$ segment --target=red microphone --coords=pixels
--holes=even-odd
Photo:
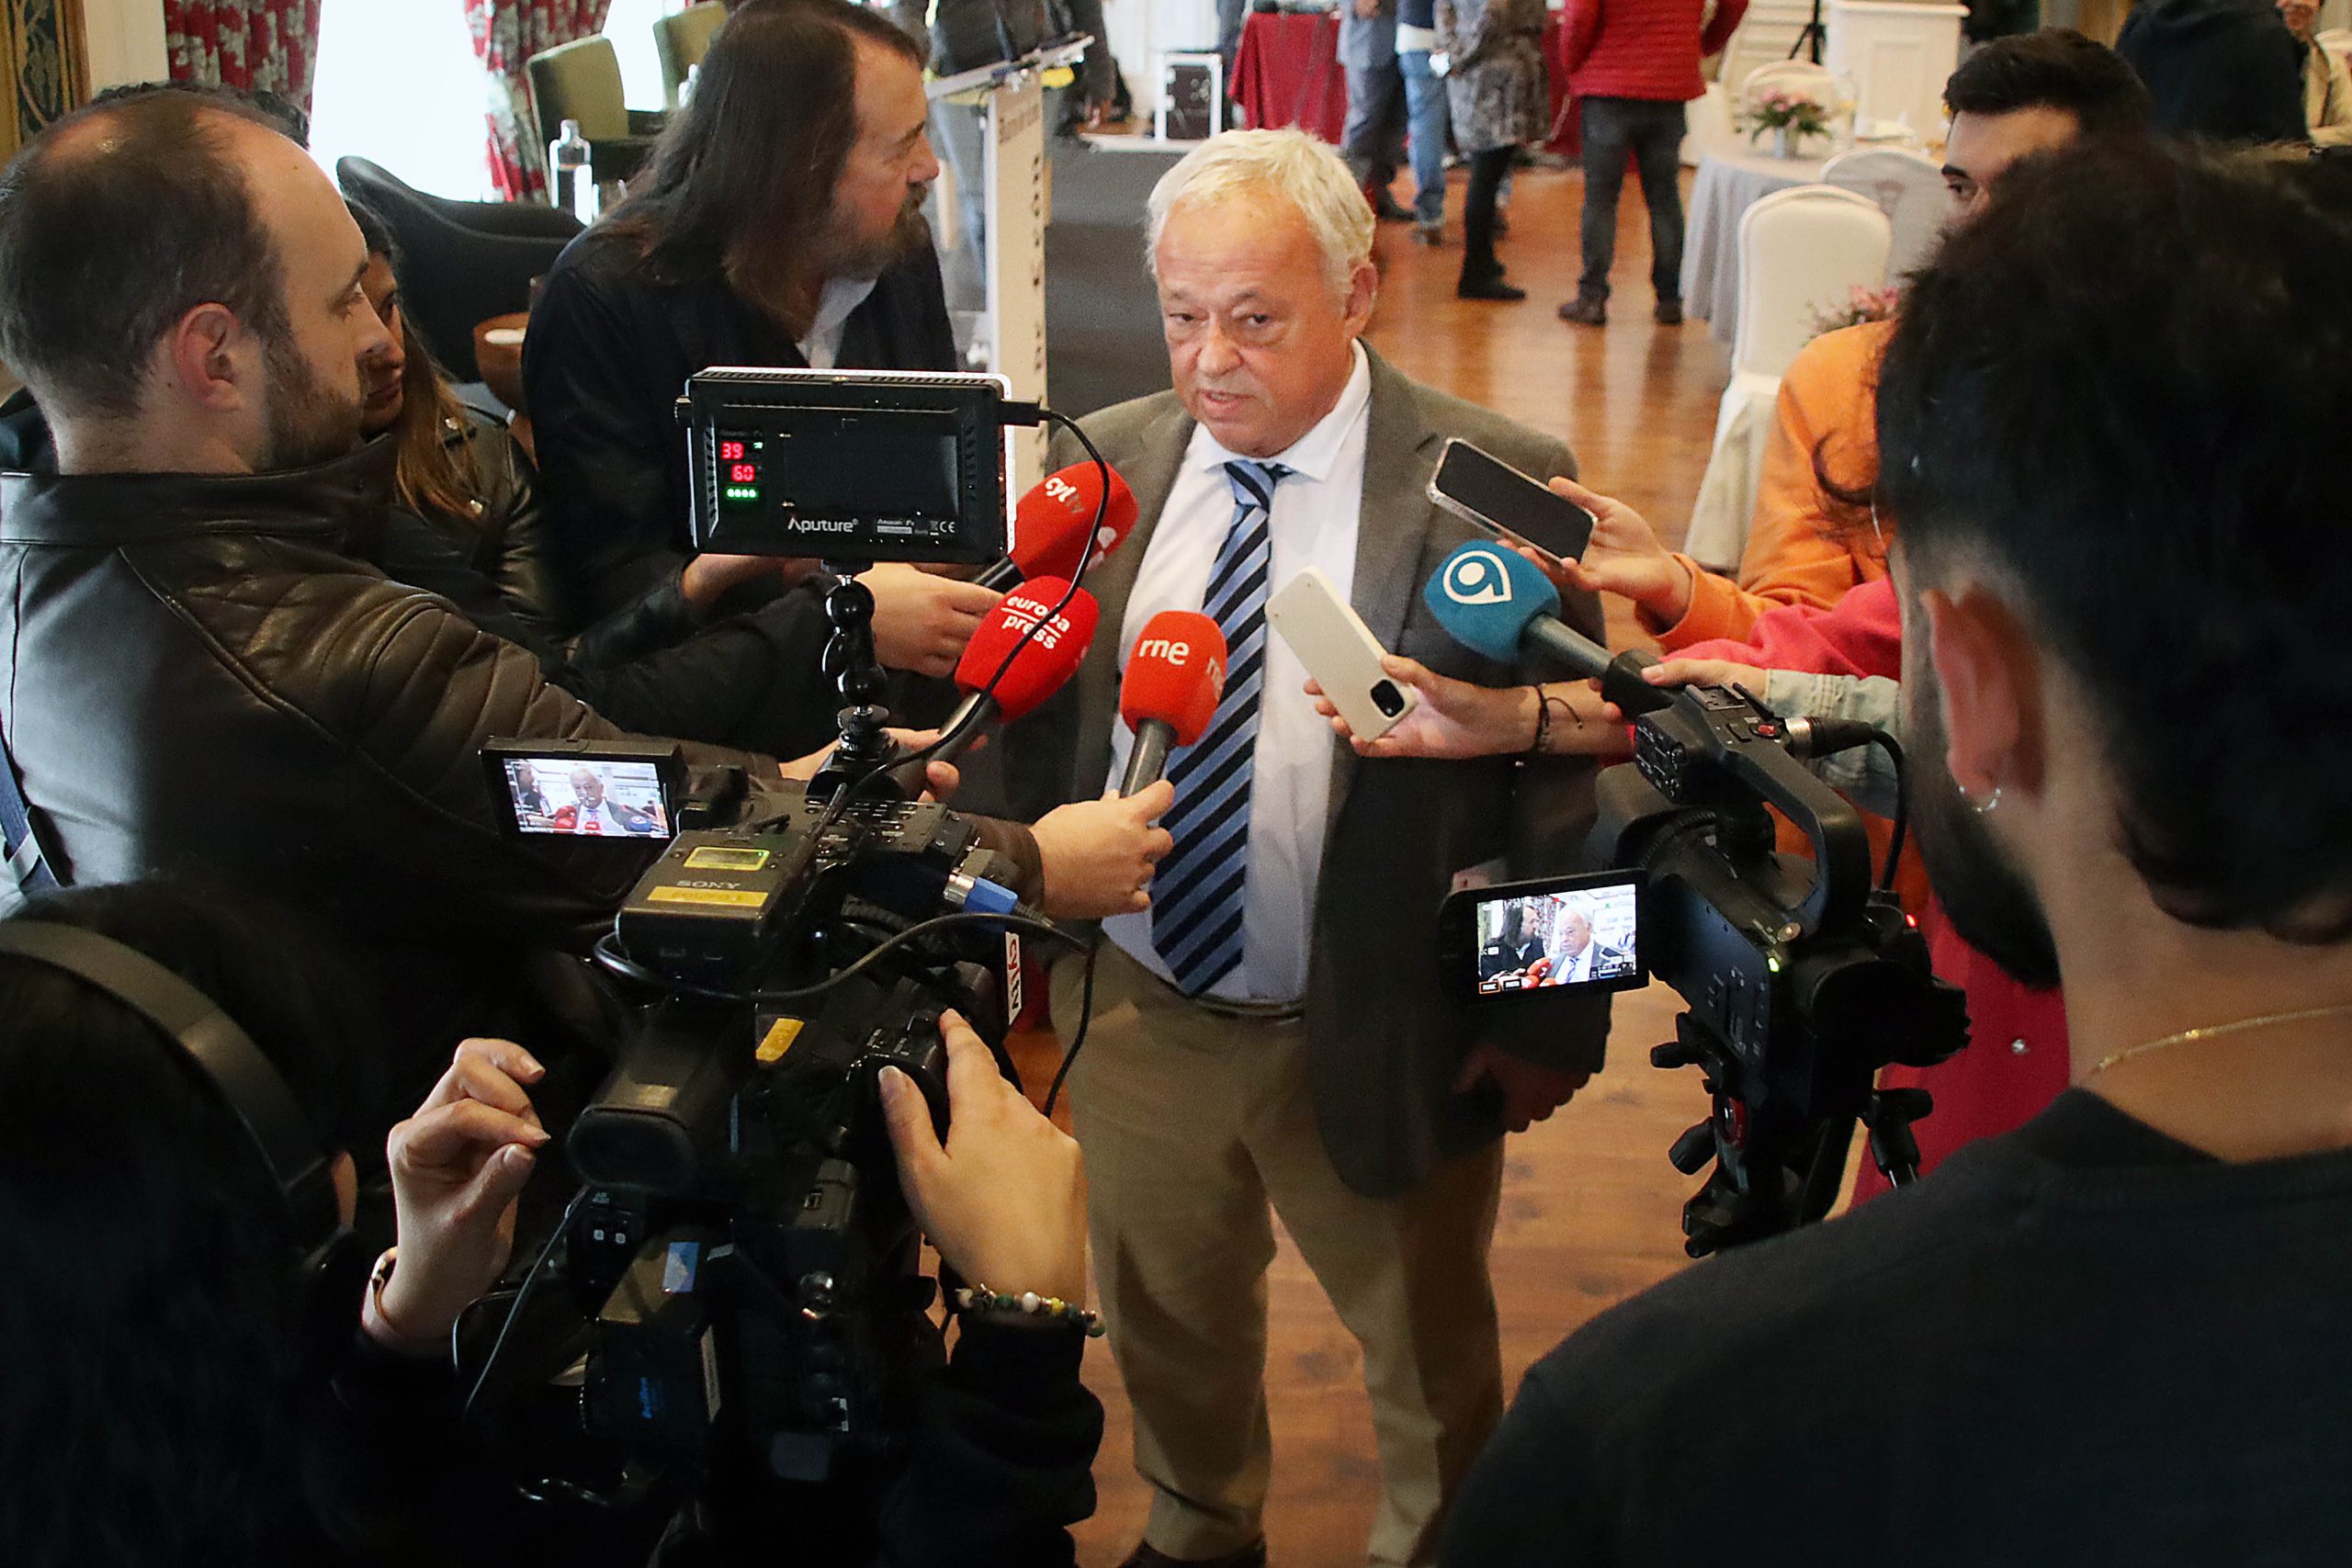
[[[1170,610],[1155,615],[1144,626],[1131,655],[1120,692],[1120,713],[1136,736],[1120,793],[1133,796],[1162,777],[1171,746],[1190,746],[1204,735],[1218,707],[1226,679],[1228,650],[1225,637],[1215,619],[1199,612]]]
[[[1051,697],[1074,675],[1090,646],[1100,618],[1097,602],[1083,589],[1076,590],[1059,615],[1046,619],[1070,586],[1063,580],[1039,577],[1012,591],[990,612],[967,643],[953,678],[966,696],[945,721],[934,760],[951,761],[967,748],[992,719],[1018,720]],[[1004,672],[990,693],[988,688],[1001,668]],[[920,791],[922,780],[901,780]]]
[[[1002,589],[1043,576],[1069,580],[1076,577],[1091,536],[1096,539],[1094,560],[1116,549],[1136,523],[1139,510],[1132,491],[1116,471],[1098,468],[1091,460],[1066,468],[1042,479],[1016,504],[1011,552],[973,580],[985,587]],[[1103,513],[1099,534],[1094,527],[1098,503]]]

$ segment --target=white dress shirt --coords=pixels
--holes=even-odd
[[[796,344],[811,369],[831,370],[835,368],[848,317],[871,295],[878,280],[875,278],[831,278],[824,285],[808,336]]]
[[[1253,759],[1242,962],[1207,993],[1223,998],[1293,1002],[1304,998],[1321,852],[1328,823],[1335,736],[1303,689],[1308,673],[1270,626]],[[1362,504],[1370,389],[1368,361],[1359,344],[1351,374],[1332,411],[1287,450],[1261,463],[1279,463],[1294,471],[1275,488],[1271,513],[1270,598],[1307,567],[1320,568],[1344,599],[1351,595]],[[1144,625],[1162,610],[1202,610],[1211,572],[1235,517],[1236,502],[1224,464],[1238,457],[1197,424],[1133,585],[1120,633],[1120,671]],[[1151,942],[1151,911],[1105,920],[1104,933],[1164,980],[1173,978]],[[1109,787],[1122,781],[1133,737],[1124,724],[1114,724]]]

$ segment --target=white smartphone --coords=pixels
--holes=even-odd
[[[1385,734],[1417,705],[1416,693],[1388,677],[1380,664],[1385,649],[1328,577],[1317,569],[1308,568],[1286,583],[1267,604],[1268,621],[1298,658],[1359,739],[1369,740]]]

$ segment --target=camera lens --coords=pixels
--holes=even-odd
[[[1382,680],[1371,688],[1370,694],[1375,705],[1383,715],[1391,717],[1398,716],[1404,709],[1405,702],[1402,694],[1393,682]]]

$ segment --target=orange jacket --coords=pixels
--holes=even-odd
[[[1776,404],[1776,425],[1760,472],[1757,504],[1736,584],[1679,556],[1693,582],[1692,601],[1681,620],[1668,627],[1644,621],[1669,653],[1713,637],[1745,641],[1758,615],[1784,604],[1828,608],[1856,585],[1886,576],[1884,547],[1866,527],[1859,535],[1843,532],[1838,513],[1815,477],[1816,446],[1832,479],[1840,484],[1864,484],[1875,475],[1875,370],[1893,325],[1884,321],[1865,323],[1822,335],[1801,350],[1782,378]]]

